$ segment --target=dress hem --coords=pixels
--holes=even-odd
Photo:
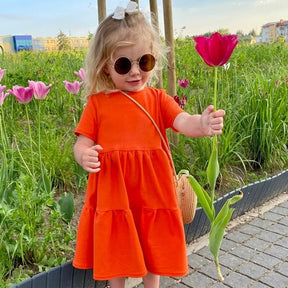
[[[155,275],[163,276],[168,277],[179,277],[186,276],[189,272],[188,268],[187,270],[180,272],[172,272],[174,273],[168,272],[164,272],[150,271],[149,272]]]
[[[188,274],[189,270],[188,269],[184,271],[171,273],[167,272],[151,271],[153,270],[146,271],[142,273],[138,273],[136,274],[132,273],[122,274],[124,273],[118,274],[108,275],[104,277],[105,276],[97,276],[93,274],[93,279],[97,281],[109,280],[110,279],[122,277],[133,278],[140,278],[145,276],[149,272],[155,275],[170,277],[180,277],[184,276]],[[77,269],[85,270],[89,269],[93,269],[93,266],[85,266],[79,265],[72,263],[73,267]]]
[[[110,279],[119,278],[123,278],[121,277],[128,278],[140,278],[146,276],[148,272],[147,271],[142,273],[136,274],[119,274],[109,275],[104,277],[95,275],[93,273],[93,279],[97,281],[110,280]]]
[[[76,263],[72,262],[72,265],[74,268],[84,270],[93,269],[93,265],[91,266],[84,265],[80,265]]]

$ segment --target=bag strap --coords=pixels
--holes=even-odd
[[[167,154],[171,163],[173,170],[173,172],[175,179],[176,181],[177,180],[177,176],[176,170],[174,164],[170,150],[170,149],[165,139],[158,126],[152,117],[146,109],[137,101],[129,95],[123,91],[119,91],[128,98],[138,106],[147,116],[151,121],[156,129],[162,141],[165,148]],[[175,182],[177,186],[177,181],[176,182],[175,180]]]

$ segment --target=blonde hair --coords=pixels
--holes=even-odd
[[[137,11],[132,13],[125,13],[125,18],[120,20],[112,18],[112,15],[108,16],[99,26],[93,39],[87,55],[85,69],[86,73],[84,85],[85,89],[84,92],[86,97],[104,90],[115,90],[116,88],[109,75],[105,72],[105,68],[108,61],[112,59],[113,55],[117,48],[132,45],[140,41],[151,41],[151,51],[156,59],[156,65],[153,72],[153,77],[157,77],[156,71],[161,69],[161,63],[164,58],[164,46],[157,29],[156,29],[154,24],[149,23],[141,12]]]

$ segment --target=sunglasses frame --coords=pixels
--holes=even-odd
[[[114,61],[113,67],[116,73],[120,75],[124,75],[128,74],[131,70],[133,63],[136,62],[140,70],[144,72],[149,72],[153,70],[155,66],[156,61],[155,57],[151,54],[149,53],[147,53],[143,55],[138,59],[136,60],[131,60],[127,57],[122,56],[118,58]],[[128,60],[126,64],[130,63],[129,70],[127,70],[128,69],[128,65],[127,68],[127,69],[122,73],[119,69],[116,64],[120,59],[125,59],[125,61]],[[146,70],[142,69],[145,64],[141,65],[141,60],[144,60],[143,56],[144,57],[148,56],[148,60],[151,61],[152,59],[152,65],[150,62],[148,66],[149,70]],[[119,73],[120,71],[121,73]]]

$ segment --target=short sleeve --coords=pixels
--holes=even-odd
[[[80,134],[85,136],[89,138],[95,142],[96,144],[97,126],[97,112],[95,100],[95,96],[91,95],[93,96],[90,96],[88,101],[85,107],[75,131],[75,135],[79,136]]]
[[[175,119],[177,115],[183,112],[185,112],[184,111],[171,96],[167,94],[165,90],[160,90],[161,108],[162,119],[163,119],[166,130],[168,128],[172,128],[174,131],[173,124]]]

